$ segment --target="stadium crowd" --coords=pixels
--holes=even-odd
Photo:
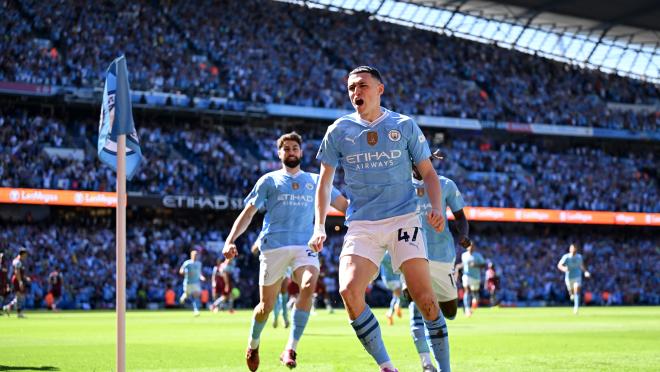
[[[27,302],[27,307],[44,308],[44,297],[48,291],[47,278],[51,270],[58,269],[64,276],[64,295],[60,308],[104,309],[114,307],[114,283],[115,261],[114,229],[111,225],[111,217],[106,216],[28,224],[4,223],[0,232],[0,250],[8,258],[13,257],[21,245],[28,249],[27,274],[32,279]],[[220,247],[230,224],[216,221],[205,226],[188,224],[183,221],[158,217],[140,221],[129,216],[127,234],[127,298],[131,307],[155,303],[162,306],[169,285],[180,295],[182,278],[178,273],[179,266],[187,259],[190,248],[202,251],[203,274],[209,278],[216,259],[222,255],[213,247]],[[504,304],[529,303],[533,301],[544,301],[549,304],[560,303],[566,300],[563,274],[556,269],[556,264],[573,240],[567,236],[535,227],[524,231],[520,229],[488,229],[472,234],[478,250],[490,261],[495,263],[501,279],[498,298]],[[584,288],[593,294],[591,301],[595,304],[660,304],[660,297],[657,274],[659,261],[656,238],[642,234],[633,242],[622,231],[579,236],[581,250],[592,278],[584,283]],[[258,231],[254,225],[245,237],[238,240],[240,254],[233,274],[234,282],[242,293],[236,306],[251,307],[258,299],[258,258],[249,251]],[[325,272],[336,280],[338,260],[343,235],[333,232],[322,254]],[[211,291],[209,279],[202,286]]]
[[[434,162],[439,171],[455,179],[461,188],[469,205],[476,206],[644,212],[660,212],[660,194],[657,176],[657,153],[631,150],[617,152],[607,151],[597,145],[561,146],[563,141],[541,142],[459,136],[439,142],[434,140],[434,132],[426,132],[433,145],[446,153],[447,161]],[[138,126],[145,161],[133,180],[128,185],[129,191],[155,195],[169,194],[198,196],[219,195],[242,198],[247,194],[260,175],[280,166],[274,141],[282,133],[281,129],[252,126],[223,126],[195,127],[185,123],[159,126],[154,121]],[[104,191],[115,189],[114,171],[99,162],[93,148],[97,133],[92,122],[76,122],[65,125],[64,120],[42,115],[29,115],[22,111],[7,113],[0,112],[0,186]],[[309,171],[318,171],[319,165],[315,157],[325,127],[310,126],[301,132],[305,138],[303,168]],[[50,147],[83,149],[84,156],[78,159],[46,154],[45,149]],[[341,174],[337,180],[341,189]]]
[[[78,87],[102,87],[106,67],[112,59],[123,52],[127,56],[133,90],[180,93],[192,97],[220,97],[253,103],[282,103],[303,106],[347,108],[344,80],[347,71],[356,65],[375,60],[386,78],[385,105],[401,113],[526,123],[540,123],[653,132],[658,131],[660,92],[657,85],[579,68],[499,47],[371,19],[368,14],[346,14],[272,1],[250,1],[148,2],[42,2],[26,0],[6,3],[0,25],[4,36],[0,42],[0,81]],[[608,102],[653,105],[652,109],[639,111],[612,108]],[[116,22],[123,27],[111,27]]]
[[[495,263],[498,268],[501,286],[499,300],[504,302],[531,301],[562,302],[567,296],[561,273],[556,268],[557,263],[563,254],[567,253],[569,244],[577,243],[579,251],[585,259],[585,264],[593,276],[583,282],[584,289],[592,293],[591,302],[598,304],[625,304],[636,303],[657,304],[660,300],[657,290],[658,278],[653,274],[658,268],[657,256],[658,242],[651,234],[634,240],[628,239],[625,233],[615,233],[602,235],[602,231],[580,234],[576,233],[570,236],[555,229],[534,228],[526,230],[520,229],[501,232],[495,229],[479,234],[473,235],[475,244],[486,259]]]

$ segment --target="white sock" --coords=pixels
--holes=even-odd
[[[287,344],[286,349],[290,349],[295,351],[297,347],[298,341],[300,340],[296,340],[292,338],[289,338],[289,340]]]
[[[426,352],[427,353],[419,353],[419,355],[422,365],[424,366],[432,363],[431,360],[430,353]]]
[[[260,339],[255,339],[249,338],[249,347],[252,349],[256,349],[259,345]]]

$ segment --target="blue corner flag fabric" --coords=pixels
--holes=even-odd
[[[142,159],[142,155],[136,130],[134,126],[130,97],[130,91],[125,57],[121,56],[113,61],[108,68],[106,76],[99,127],[98,148],[98,156],[102,162],[117,170],[117,135],[126,134],[126,174],[128,181],[134,176]]]

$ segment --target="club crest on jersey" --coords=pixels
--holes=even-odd
[[[299,183],[295,182],[293,182],[292,185],[293,190],[298,190],[300,186]]]
[[[397,130],[393,130],[390,130],[388,134],[389,139],[394,142],[398,142],[401,138],[401,133]]]
[[[371,131],[367,133],[367,143],[371,146],[375,146],[378,142],[378,133],[374,131]]]
[[[314,185],[311,183],[306,183],[305,187],[309,190],[313,190],[314,189]]]
[[[416,193],[418,197],[423,197],[425,193],[425,189],[423,188],[416,188]]]

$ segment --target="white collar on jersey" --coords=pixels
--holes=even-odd
[[[368,128],[370,128],[374,127],[381,122],[386,118],[389,116],[390,112],[389,110],[381,106],[380,108],[381,110],[381,114],[377,119],[372,122],[367,121],[360,118],[357,112],[356,112],[351,115],[355,120],[356,123]]]
[[[284,169],[281,169],[281,173],[282,171],[284,174],[289,176],[293,178],[296,178],[301,175],[305,173],[301,168],[298,172],[291,174],[293,173],[290,173]]]

